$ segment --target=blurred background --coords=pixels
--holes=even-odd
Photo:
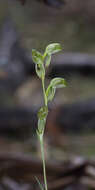
[[[67,81],[67,87],[58,91],[57,92],[53,102],[49,106],[49,112],[45,136],[45,142],[46,158],[49,163],[52,155],[54,162],[61,162],[75,158],[79,161],[81,156],[84,159],[95,159],[95,54],[95,0],[62,0],[49,0],[45,1],[35,0],[0,0],[0,155],[10,153],[17,155],[18,154],[28,154],[39,159],[40,159],[39,146],[37,142],[36,132],[37,124],[37,111],[43,104],[43,98],[40,80],[36,77],[34,65],[31,52],[33,48],[43,52],[46,46],[51,43],[56,42],[61,43],[63,50],[60,54],[52,56],[52,62],[50,68],[46,76],[46,85],[48,85],[50,79],[57,76],[64,77]],[[5,180],[3,183],[8,185],[14,182]],[[80,188],[75,186],[66,188],[66,190]],[[82,186],[81,190],[87,188]]]

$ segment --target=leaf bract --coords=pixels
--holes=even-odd
[[[54,97],[56,90],[56,88],[53,88],[53,87],[49,85],[46,91],[47,101],[52,101],[52,100]]]
[[[45,71],[44,66],[43,64],[36,64],[35,66],[36,72],[38,77],[42,79],[42,77],[46,76],[45,75]]]
[[[34,63],[39,64],[43,64],[43,57],[41,53],[34,49],[32,49],[32,58]]]
[[[48,113],[48,109],[47,106],[44,106],[43,108],[42,106],[38,112],[38,118],[42,119],[46,118]]]
[[[50,86],[57,88],[61,88],[66,87],[66,80],[63,78],[57,77],[53,79],[52,79],[50,83]]]
[[[58,43],[53,43],[49,45],[46,47],[45,53],[46,55],[49,54],[49,55],[54,54],[62,50],[62,48],[60,44]]]
[[[44,130],[46,122],[46,118],[41,119],[43,118],[39,118],[38,121],[38,127],[37,131],[39,135],[44,133]]]
[[[47,54],[45,60],[45,65],[47,68],[50,64],[51,60],[51,55],[49,54]]]
[[[49,101],[53,101],[52,100],[54,97],[56,90],[56,88],[62,88],[66,86],[66,80],[65,82],[64,78],[61,78],[57,77],[53,79],[52,79],[46,91],[47,100]]]

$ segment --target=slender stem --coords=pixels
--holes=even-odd
[[[42,86],[43,90],[44,100],[45,106],[47,106],[47,99],[45,91],[45,87],[44,80],[44,76],[42,79]]]
[[[45,160],[44,149],[43,136],[41,136],[40,139],[41,152],[43,165],[43,172],[44,178],[45,190],[48,190],[47,183],[46,171]]]
[[[40,135],[40,140],[41,152],[42,158],[43,168],[44,182],[45,186],[45,190],[48,190],[47,183],[46,170],[45,159],[44,150],[44,146],[43,135],[44,134]],[[45,78],[43,76],[42,81],[42,83],[43,93],[45,106],[47,106],[47,99],[45,91],[45,86],[44,82]]]

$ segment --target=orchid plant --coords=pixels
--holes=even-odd
[[[56,89],[58,88],[62,88],[66,86],[66,80],[65,82],[64,78],[57,77],[51,80],[50,83],[46,89],[45,84],[45,77],[47,66],[48,68],[51,62],[51,58],[52,54],[54,54],[58,52],[62,51],[62,48],[60,44],[58,43],[52,43],[46,47],[45,52],[43,54],[38,51],[34,49],[32,49],[32,57],[33,61],[35,64],[35,68],[37,76],[39,77],[42,83],[43,95],[44,100],[44,104],[40,109],[38,112],[38,127],[36,131],[37,133],[38,138],[40,143],[41,151],[41,156],[43,165],[43,169],[44,185],[44,189],[42,186],[39,181],[40,180],[37,180],[39,184],[41,189],[43,189],[48,190],[47,182],[46,171],[45,159],[44,150],[44,134],[46,122],[47,117],[48,113],[48,103],[52,101],[55,95]]]

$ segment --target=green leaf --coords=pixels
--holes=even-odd
[[[39,117],[38,121],[38,125],[37,134],[39,135],[44,133],[44,130],[46,122],[46,118],[40,119]]]
[[[50,83],[50,87],[51,86],[55,88],[61,88],[66,87],[67,84],[64,78],[61,78],[57,77],[53,79],[52,79]]]
[[[49,107],[45,106],[41,108],[40,109],[38,113],[38,131],[37,129],[38,133],[38,134],[42,134],[44,131],[46,120],[46,119],[48,112],[48,108]]]
[[[46,55],[49,54],[50,55],[58,52],[62,50],[62,48],[60,44],[58,43],[53,43],[49,45],[46,47],[45,53]]]
[[[41,108],[40,109],[38,112],[38,118],[43,119],[47,117],[48,112],[48,108],[49,107],[45,106]]]
[[[39,52],[34,49],[32,49],[32,58],[34,63],[39,64],[43,64],[43,57],[40,52]]]
[[[51,55],[49,54],[48,53],[45,59],[45,65],[47,68],[50,64],[51,60]]]
[[[56,90],[56,88],[62,88],[66,86],[66,82],[63,78],[59,78],[57,77],[53,79],[52,79],[46,91],[47,100],[49,101],[53,101],[52,100],[54,97]]]
[[[36,64],[35,66],[36,72],[38,76],[38,77],[42,79],[42,77],[46,76],[45,75],[45,71],[44,66],[43,64]]]
[[[55,88],[50,85],[49,85],[46,91],[47,101],[52,101],[52,100],[54,97],[56,90],[56,88]]]

